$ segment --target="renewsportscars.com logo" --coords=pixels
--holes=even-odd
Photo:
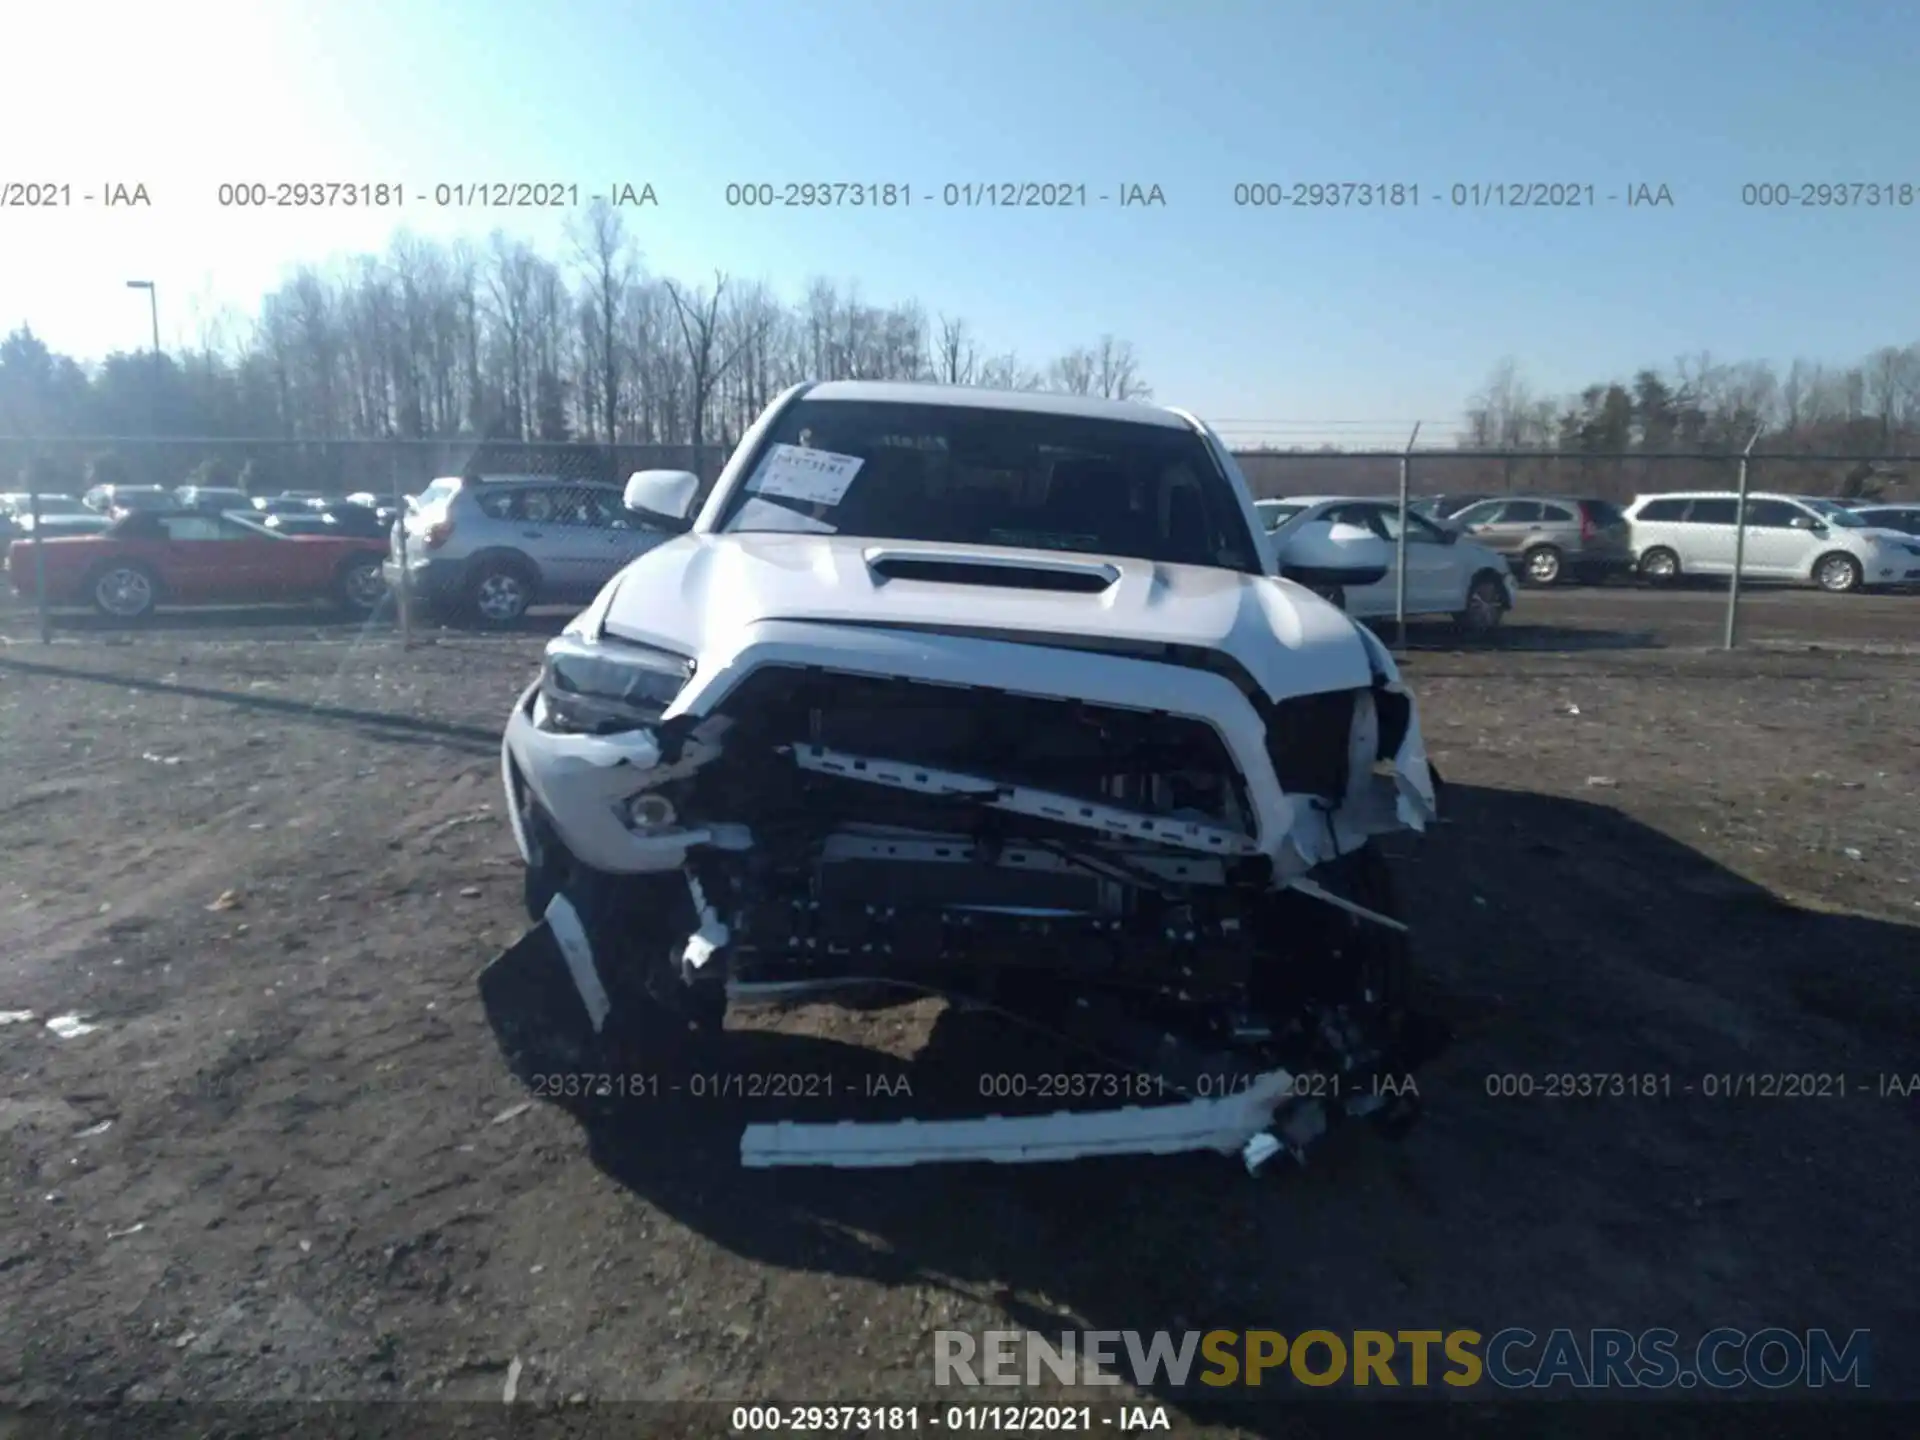
[[[1047,1380],[1084,1385],[1255,1387],[1276,1384],[1529,1389],[1693,1389],[1869,1387],[1871,1380],[1871,1332],[1857,1329],[1840,1337],[1826,1330],[1716,1328],[1688,1343],[1670,1329],[1556,1328],[1542,1334],[1514,1326],[1486,1335],[1476,1330],[1236,1331],[1081,1331],[1049,1336],[1031,1331],[935,1331],[935,1383],[939,1386],[1037,1386]]]

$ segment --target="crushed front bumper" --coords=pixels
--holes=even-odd
[[[1177,1103],[976,1118],[748,1125],[741,1135],[740,1162],[751,1169],[796,1166],[867,1168],[950,1162],[1027,1163],[1101,1156],[1209,1152],[1239,1156],[1252,1172],[1280,1153],[1298,1156],[1335,1119],[1390,1109],[1363,1077],[1400,1061],[1368,1052],[1336,1092],[1305,1093],[1293,1068],[1246,1069],[1230,1095],[1180,1089]],[[1268,757],[1262,723],[1245,696],[1219,674],[1083,656],[1080,677],[1097,699],[1136,697],[1145,670],[1168,685],[1162,701],[1170,711],[1205,715],[1240,761],[1258,824],[1250,835],[1158,818],[1152,840],[1190,864],[1261,855],[1273,862],[1272,885],[1313,895],[1368,922],[1405,927],[1318,888],[1309,873],[1391,830],[1421,830],[1435,815],[1434,792],[1417,713],[1383,644],[1359,626],[1376,682],[1356,703],[1349,745],[1352,777],[1345,804],[1332,808],[1284,792]],[[708,905],[698,878],[709,851],[754,851],[756,839],[746,824],[710,819],[649,827],[636,824],[634,801],[712,763],[726,748],[726,719],[693,716],[670,741],[649,727],[607,735],[560,734],[541,725],[540,686],[524,691],[510,715],[500,757],[516,844],[529,865],[540,853],[527,816],[538,814],[576,862],[612,883],[684,875],[698,921],[680,953],[683,977],[699,969],[708,983],[738,971],[727,963],[728,925]],[[1073,817],[1057,813],[1058,795],[985,777],[840,752],[795,741],[789,759],[796,768],[840,774],[869,785],[952,796],[983,786],[977,803],[1011,815],[1082,824],[1088,842],[1146,843],[1139,813],[1075,800]],[[610,989],[597,966],[621,964],[617,943],[575,923],[563,925],[566,968],[597,1033],[606,1016]],[[1389,695],[1405,701],[1396,743],[1380,744]],[[1018,658],[1031,665],[1040,653],[1027,648]]]
[[[1435,816],[1435,794],[1416,707],[1384,645],[1365,626],[1355,626],[1375,679],[1371,689],[1358,691],[1348,741],[1348,791],[1332,809],[1284,789],[1268,752],[1266,727],[1252,701],[1225,676],[1184,666],[1082,654],[1073,658],[1077,697],[1089,703],[1138,707],[1141,693],[1152,693],[1163,711],[1204,721],[1222,738],[1245,784],[1256,849],[1272,861],[1280,884],[1391,830],[1422,830]],[[653,874],[677,869],[701,845],[735,850],[753,844],[745,826],[709,817],[685,827],[635,827],[627,807],[636,796],[692,774],[723,752],[726,719],[709,714],[682,744],[663,748],[659,730],[643,728],[611,735],[559,734],[538,725],[539,685],[525,690],[509,717],[502,745],[509,794],[531,793],[573,855],[593,868],[616,874]],[[939,684],[996,684],[1023,693],[1047,695],[1047,650],[947,636],[934,639],[869,638],[862,651],[803,650],[780,632],[762,645],[745,647],[720,668],[722,674],[751,672],[761,649],[768,663],[804,661],[840,670]],[[1406,716],[1389,760],[1378,764],[1383,703],[1402,705]],[[822,627],[782,626],[806,638]],[[687,710],[676,717],[682,725],[708,712]],[[1051,804],[1053,797],[1031,789],[1033,804]]]

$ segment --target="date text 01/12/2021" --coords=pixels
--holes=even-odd
[[[1455,182],[1444,187],[1426,187],[1411,181],[1266,181],[1236,183],[1231,194],[1234,206],[1242,208],[1300,209],[1422,209],[1519,209],[1672,208],[1676,201],[1668,184],[1641,182],[1600,186],[1590,182],[1528,181]]]
[[[771,1432],[784,1434],[917,1432],[923,1429],[933,1431],[1011,1433],[1072,1433],[1164,1431],[1173,1429],[1165,1405],[1122,1404],[1117,1406],[1022,1404],[982,1404],[924,1405],[912,1404],[810,1405],[761,1404],[733,1407],[730,1417],[730,1432],[737,1435]]]
[[[689,1099],[694,1100],[788,1100],[850,1098],[911,1098],[913,1093],[909,1076],[875,1071],[853,1076],[821,1072],[678,1071],[609,1073],[559,1072],[529,1076],[526,1093],[536,1099],[609,1098],[619,1100]]]
[[[1691,1096],[1707,1099],[1907,1099],[1920,1095],[1920,1073],[1849,1074],[1844,1072],[1712,1072],[1677,1081],[1670,1072],[1610,1072],[1488,1073],[1483,1084],[1489,1097],[1554,1100],[1593,1099],[1668,1099]]]
[[[297,181],[225,181],[216,186],[215,203],[223,209],[305,209],[328,208],[397,209],[410,203],[437,209],[560,209],[601,202],[617,208],[654,208],[660,204],[658,192],[650,182],[620,181],[599,188],[561,181],[477,181],[441,182],[428,187],[410,187],[399,181],[345,181],[312,179]]]
[[[908,209],[916,204],[941,208],[1029,209],[1034,208],[1166,208],[1167,196],[1158,183],[1128,181],[1099,185],[1064,179],[1060,181],[991,181],[947,182],[937,187],[917,186],[910,182],[810,181],[741,181],[728,183],[721,194],[724,205],[737,209]]]

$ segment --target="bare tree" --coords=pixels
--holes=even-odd
[[[1891,449],[1896,432],[1904,428],[1910,417],[1909,406],[1920,381],[1915,372],[1920,347],[1903,348],[1888,346],[1875,351],[1868,359],[1865,368],[1866,405],[1879,423],[1882,447]]]
[[[932,366],[933,376],[940,383],[963,386],[974,384],[978,362],[977,351],[965,318],[942,316]]]
[[[1015,352],[1009,351],[986,360],[981,366],[979,384],[987,388],[1030,391],[1044,388],[1046,377],[1023,362]]]
[[[1097,369],[1097,360],[1094,352],[1083,347],[1076,347],[1052,362],[1048,372],[1049,388],[1077,395],[1088,395],[1094,392]]]
[[[684,346],[690,389],[690,436],[697,455],[705,443],[707,408],[716,382],[728,373],[759,332],[758,327],[730,338],[730,345],[723,352],[717,324],[721,301],[727,287],[727,276],[717,270],[712,293],[686,295],[671,281],[665,282],[666,292],[672,301]]]
[[[1537,401],[1529,385],[1521,376],[1517,360],[1508,356],[1497,363],[1487,382],[1470,403],[1467,426],[1477,445],[1485,448],[1516,448],[1523,444],[1528,430],[1537,413]]]
[[[567,362],[569,296],[559,269],[544,260],[537,260],[531,279],[529,323],[529,355],[532,377],[532,427],[535,437],[546,442],[570,439],[574,431],[572,368]]]
[[[530,399],[533,388],[529,337],[540,259],[523,240],[512,240],[497,231],[491,238],[492,262],[487,279],[492,319],[497,328],[493,365],[500,402],[500,431],[518,439],[529,438]]]
[[[1781,425],[1787,435],[1798,438],[1808,417],[1808,401],[1815,367],[1810,367],[1804,359],[1795,358],[1780,386],[1779,403]]]
[[[721,320],[721,347],[736,352],[737,360],[724,376],[717,377],[721,399],[718,408],[722,443],[730,446],[780,389],[796,380],[782,353],[784,309],[765,282],[736,286],[731,292]]]
[[[1497,363],[1481,391],[1471,400],[1467,413],[1467,441],[1473,448],[1511,450],[1549,442],[1556,406],[1550,401],[1543,404],[1522,376],[1516,359],[1507,356]],[[1501,489],[1513,491],[1524,464],[1518,455],[1500,460]]]
[[[1130,342],[1117,340],[1110,334],[1102,334],[1094,353],[1093,390],[1103,397],[1118,400],[1149,400],[1153,390],[1140,378],[1138,362]]]
[[[158,406],[188,434],[561,440],[575,435],[652,444],[734,439],[781,389],[799,381],[845,378],[947,381],[1037,390],[1049,380],[1010,351],[993,357],[964,317],[945,315],[933,322],[918,302],[869,303],[850,285],[816,280],[793,306],[764,284],[744,285],[720,277],[710,292],[648,279],[617,211],[596,206],[582,215],[559,264],[505,233],[445,243],[400,230],[383,252],[300,269],[265,297],[252,317],[199,315],[199,348],[175,347],[159,367],[140,354],[110,356],[90,373],[69,357],[52,355],[24,328],[8,339],[12,359],[0,367],[0,431],[127,433],[144,429]],[[1146,396],[1130,344],[1105,336],[1063,358],[1054,380],[1082,393]],[[303,460],[276,466],[278,483],[320,479]],[[318,452],[340,480],[339,457],[371,451]]]
[[[619,211],[602,197],[585,212],[575,237],[576,253],[587,270],[589,293],[585,303],[593,323],[584,330],[596,374],[600,425],[609,443],[618,439],[615,428],[620,382],[619,316],[623,294],[633,282],[638,266],[624,231],[624,223]],[[589,429],[595,423],[589,415]]]

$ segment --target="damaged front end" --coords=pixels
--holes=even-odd
[[[1406,1075],[1432,1048],[1406,1003],[1406,937],[1375,837],[1425,827],[1436,810],[1416,709],[1383,646],[1361,628],[1368,683],[1272,698],[1224,654],[1173,647],[767,622],[729,651],[695,660],[604,636],[592,611],[558,640],[510,720],[502,761],[533,914],[551,928],[595,1031],[621,1025],[623,1008],[660,1008],[715,1036],[729,998],[791,997],[882,986],[1005,1013],[1119,1074],[1148,1077],[1168,1103],[955,1120],[747,1126],[740,1147],[744,1165],[894,1166],[937,1161],[1020,1161],[1201,1150],[1241,1155],[1251,1171],[1281,1152],[1297,1156],[1339,1116],[1369,1114],[1391,1128],[1412,1118]]]

